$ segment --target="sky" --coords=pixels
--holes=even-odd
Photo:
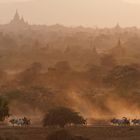
[[[79,25],[92,27],[96,26],[101,27],[112,27],[116,25],[118,22],[122,27],[129,26],[136,26],[140,27],[140,0],[0,0],[0,22],[1,24],[8,23],[13,17],[16,10],[17,8],[21,16],[23,16],[25,20],[29,22],[31,24],[45,24],[49,25],[56,24],[62,24],[66,26],[81,26]]]

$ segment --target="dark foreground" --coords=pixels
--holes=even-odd
[[[140,140],[140,127],[116,127],[110,126],[112,127],[82,127],[66,128],[73,134],[79,136],[79,135],[82,136],[89,138],[91,140]],[[45,128],[14,128],[8,127],[10,128],[0,128],[0,136],[2,137],[7,136],[9,137],[8,140],[47,140],[46,137],[50,132],[55,131],[53,128],[52,130]]]

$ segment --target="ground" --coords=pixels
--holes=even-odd
[[[118,127],[109,126],[105,127],[79,127],[67,128],[70,132],[74,134],[79,136],[80,135],[88,138],[91,140],[140,140],[140,127]],[[53,129],[51,130],[47,128],[41,128],[37,127],[23,128],[14,128],[10,127],[6,128],[6,127],[4,128],[0,128],[0,136],[8,136],[11,138],[7,140],[46,140],[46,136],[52,131],[56,131]]]

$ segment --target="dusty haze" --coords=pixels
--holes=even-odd
[[[0,95],[5,96],[10,103],[10,113],[14,116],[27,116],[36,121],[41,121],[42,117],[50,108],[60,106],[70,107],[81,113],[85,118],[100,119],[110,119],[114,117],[120,118],[124,116],[131,118],[140,117],[140,62],[140,29],[133,26],[140,26],[140,21],[139,17],[140,9],[140,2],[137,0],[56,0],[0,0]],[[91,26],[95,28],[82,28],[81,25],[90,27]],[[73,28],[68,26],[78,26]],[[131,27],[123,28],[130,25]],[[96,28],[96,24],[100,28]],[[101,28],[103,27],[110,27],[108,28]]]

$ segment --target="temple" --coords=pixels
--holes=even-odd
[[[24,27],[28,25],[28,23],[24,21],[24,18],[22,16],[21,18],[17,10],[16,11],[16,12],[13,19],[11,20],[10,25],[15,26],[18,28],[19,27]]]
[[[114,30],[116,33],[120,33],[122,30],[122,29],[119,23],[118,22],[114,28]]]
[[[112,49],[112,52],[113,56],[120,57],[124,57],[125,55],[125,48],[123,47],[122,46],[121,40],[119,39],[117,44],[115,48]]]

